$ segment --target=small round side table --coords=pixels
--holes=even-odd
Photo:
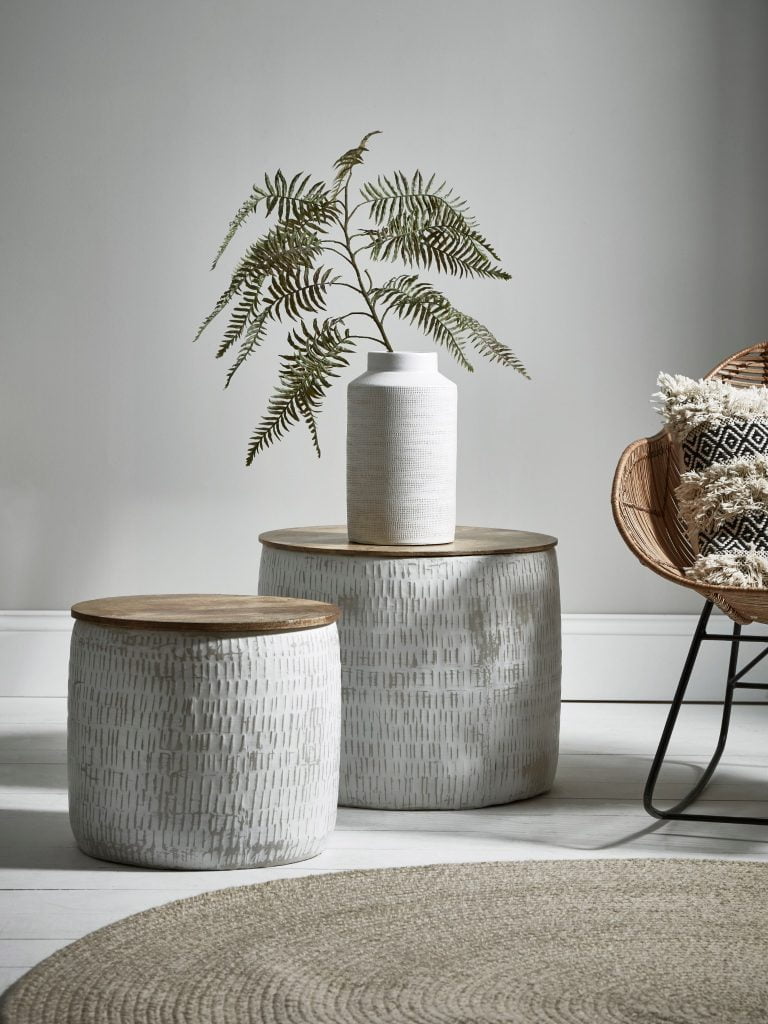
[[[78,845],[85,853],[102,859],[162,868],[207,869],[245,868],[293,862],[319,854],[335,822],[338,787],[340,711],[340,669],[336,606],[287,598],[210,595],[148,595],[86,601],[75,605],[70,660],[68,734],[70,821]]]
[[[504,803],[540,794],[551,787],[557,763],[559,728],[561,648],[559,589],[554,537],[520,531],[459,527],[452,544],[410,547],[349,544],[344,527],[321,527],[264,532],[259,584],[260,593],[295,594],[338,604],[343,611],[339,624],[342,672],[342,725],[340,805],[397,809],[457,809]]]

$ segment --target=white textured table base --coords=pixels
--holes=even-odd
[[[557,764],[560,697],[560,624],[557,564],[554,549],[510,555],[384,558],[300,552],[264,546],[258,587],[261,594],[287,595],[332,601],[343,608],[339,626],[342,669],[342,730],[340,804],[359,807],[458,809],[510,802],[539,794],[550,788]]]
[[[336,625],[281,634],[228,637],[151,630],[114,629],[79,621],[74,625],[70,663],[68,752],[71,826],[81,850],[95,857],[147,866],[198,869],[242,868],[300,861],[320,853],[335,822],[338,780],[339,730],[339,652]]]

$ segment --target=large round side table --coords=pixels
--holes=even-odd
[[[299,595],[336,604],[343,610],[339,625],[342,673],[342,720],[340,805],[396,809],[457,809],[504,803],[537,795],[550,788],[556,769],[559,733],[561,644],[558,573],[554,537],[512,530],[460,527],[452,544],[410,547],[349,544],[344,527],[321,527],[264,532],[259,583],[260,593]]]
[[[87,854],[103,859],[160,868],[205,869],[247,868],[293,862],[319,854],[335,823],[338,787],[340,712],[340,666],[336,606],[291,598],[214,595],[150,595],[87,601],[74,605],[69,679],[68,750],[70,822],[79,847]]]

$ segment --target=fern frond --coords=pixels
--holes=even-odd
[[[456,308],[444,295],[431,285],[418,279],[416,275],[401,275],[391,279],[372,293],[373,298],[384,307],[384,316],[391,311],[407,321],[417,324],[423,331],[445,347],[463,367],[471,371],[472,367],[466,358],[464,347],[468,342],[487,359],[513,369],[530,379],[523,364],[508,347],[498,340],[488,328],[474,318]]]
[[[254,271],[253,262],[249,257],[251,246],[244,256],[236,266],[229,285],[221,295],[212,311],[202,322],[193,340],[197,341],[203,332],[210,324],[227,306],[234,297],[248,284],[258,279],[258,273]]]
[[[245,283],[241,290],[241,298],[230,315],[230,319],[216,354],[216,358],[221,358],[241,337],[249,322],[255,316],[256,310],[261,299],[261,294],[265,279],[264,275]]]
[[[375,223],[380,225],[404,214],[427,214],[438,215],[443,211],[448,211],[465,222],[469,228],[477,228],[477,222],[469,215],[467,203],[443,182],[437,184],[434,173],[426,181],[418,169],[410,179],[400,171],[396,171],[390,176],[379,176],[375,182],[368,182],[361,185],[360,193]]]
[[[364,155],[368,150],[367,143],[374,135],[382,133],[379,130],[375,130],[366,134],[358,145],[342,154],[335,162],[333,166],[337,173],[336,174],[334,180],[338,188],[351,173],[354,167],[363,163]]]
[[[264,197],[256,192],[258,187],[254,186],[253,194],[245,200],[234,216],[230,223],[226,234],[218,249],[211,266],[211,270],[216,268],[221,257],[227,248],[237,232],[249,215],[255,212]]]
[[[458,312],[444,295],[427,283],[419,281],[416,275],[401,275],[391,279],[371,292],[374,302],[381,302],[384,308],[384,317],[390,311],[394,312],[402,319],[415,324],[426,334],[445,347],[463,368],[473,373],[473,368],[465,354],[461,331],[457,326]]]
[[[467,276],[508,280],[511,276],[492,261],[498,258],[487,240],[474,228],[455,215],[453,211],[448,210],[440,213],[406,213],[393,217],[384,227],[366,231],[371,259],[379,260],[400,260],[409,266],[418,266],[430,270],[433,266],[439,271],[462,277]]]
[[[231,283],[226,290],[222,293],[213,309],[202,322],[197,331],[193,340],[195,343],[210,324],[227,306],[237,292],[235,286]]]
[[[265,174],[265,202],[267,216],[276,211],[280,221],[290,221],[307,226],[319,227],[334,219],[337,213],[338,205],[325,183],[320,180],[309,186],[310,176],[295,175],[289,183],[279,170],[272,181]]]
[[[278,385],[269,401],[266,414],[252,435],[245,463],[250,466],[256,455],[280,439],[293,424],[302,421],[307,425],[316,453],[320,456],[316,419],[327,391],[339,370],[348,365],[347,357],[354,348],[348,330],[340,330],[338,318],[329,318],[319,323],[316,319],[309,328],[304,322],[287,336],[291,351],[282,357]]]
[[[317,234],[305,225],[297,222],[289,221],[276,225],[248,249],[245,260],[250,262],[252,273],[256,272],[267,275],[290,273],[300,267],[312,267],[322,249],[322,243]]]
[[[236,233],[248,217],[257,210],[260,204],[264,203],[267,216],[276,211],[280,221],[290,220],[317,228],[325,225],[335,218],[337,209],[336,201],[324,182],[318,181],[310,185],[310,175],[296,174],[289,182],[279,169],[272,178],[266,173],[264,185],[254,185],[250,195],[241,206],[230,223],[229,228],[212,264],[213,270]]]
[[[247,359],[261,344],[266,334],[268,310],[264,309],[250,322],[244,338],[241,343],[236,360],[228,370],[225,383],[225,389],[228,388],[235,374]],[[217,357],[223,355],[225,350],[221,350],[217,353]]]
[[[316,313],[324,309],[327,292],[340,278],[331,270],[318,268],[313,271],[305,268],[292,273],[273,277],[265,299],[268,306],[268,313],[274,320],[280,320],[285,316],[298,320],[305,313]]]
[[[230,284],[220,297],[213,310],[202,323],[195,337],[196,341],[206,328],[238,294],[243,296],[234,311],[218,353],[222,355],[239,339],[246,324],[254,314],[259,301],[264,280],[269,277],[291,274],[301,268],[311,268],[322,250],[322,244],[318,235],[304,225],[290,221],[276,224],[270,231],[248,247],[245,254],[234,270]]]
[[[469,315],[458,312],[457,325],[468,341],[486,358],[492,362],[496,362],[506,367],[512,368],[530,380],[530,376],[520,359],[505,345],[497,339],[487,327]]]
[[[488,258],[499,261],[500,257],[488,239],[479,231],[479,227],[474,219],[467,218],[448,207],[444,206],[437,209],[426,218],[427,222],[435,229],[441,228],[457,236],[466,237],[476,246],[481,254]],[[508,273],[505,278],[510,279]]]

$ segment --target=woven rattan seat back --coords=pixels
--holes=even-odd
[[[768,623],[768,591],[729,587],[713,590],[689,579],[684,571],[695,559],[688,542],[675,497],[675,489],[680,477],[680,460],[679,447],[664,429],[652,437],[638,440],[629,445],[619,460],[613,483],[612,505],[615,522],[628,547],[645,566],[670,581],[694,590],[714,602],[735,621],[740,623],[757,622]],[[763,342],[735,354],[713,369],[706,378],[719,378],[739,387],[768,386],[768,342]]]

